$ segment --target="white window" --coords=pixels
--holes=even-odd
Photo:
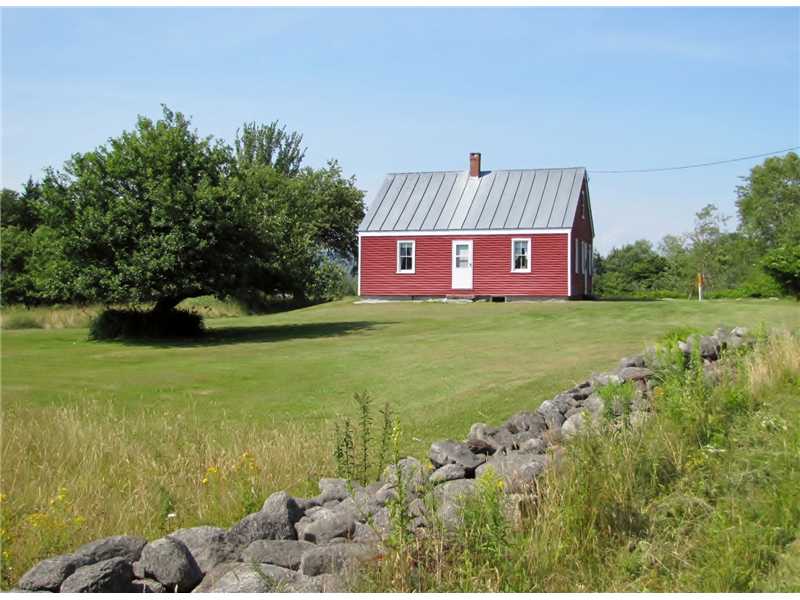
[[[531,273],[531,238],[514,238],[512,241],[512,272]]]
[[[415,241],[411,240],[412,241],[397,241],[397,273],[406,273],[411,274],[415,273]]]
[[[587,246],[588,256],[589,256],[588,261],[588,273],[590,276],[593,275],[593,251],[592,244],[588,242]]]
[[[575,274],[580,274],[580,265],[579,250],[580,246],[579,241],[576,237],[575,242],[574,258],[573,256],[574,264]]]

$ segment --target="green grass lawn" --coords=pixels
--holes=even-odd
[[[0,584],[7,589],[36,560],[73,549],[78,544],[103,536],[126,533],[155,538],[181,527],[206,523],[224,526],[257,509],[267,494],[283,488],[298,494],[312,494],[319,477],[333,474],[331,422],[338,414],[354,415],[353,392],[368,391],[377,403],[390,402],[401,421],[404,451],[423,456],[432,441],[446,437],[463,438],[474,421],[498,423],[516,411],[536,408],[544,400],[594,372],[614,368],[622,355],[635,353],[670,330],[691,327],[709,331],[720,324],[800,328],[800,304],[780,300],[612,302],[568,302],[444,304],[432,303],[355,304],[350,300],[272,315],[208,319],[209,335],[196,343],[133,343],[88,341],[86,328],[2,330],[2,420],[0,486],[2,566]]]
[[[115,407],[131,410],[156,409],[168,418],[171,412],[191,409],[199,420],[210,424],[256,423],[271,427],[299,420],[314,423],[351,411],[351,395],[366,389],[379,402],[389,401],[398,411],[408,434],[420,440],[418,450],[436,436],[463,436],[469,425],[478,420],[499,421],[518,409],[530,408],[593,371],[612,368],[621,355],[638,351],[673,327],[696,327],[709,331],[720,324],[800,326],[800,305],[790,301],[760,301],[556,302],[503,304],[453,304],[423,303],[357,304],[345,301],[270,316],[209,319],[210,339],[199,343],[143,344],[88,341],[85,329],[3,331],[2,386],[4,407],[65,405],[82,402],[86,397],[111,401]]]

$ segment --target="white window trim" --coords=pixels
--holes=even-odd
[[[396,274],[415,274],[416,264],[416,258],[415,254],[416,246],[415,240],[397,240],[396,251]],[[400,250],[401,244],[407,244],[411,243],[411,248],[412,268],[409,270],[401,270],[401,257]]]
[[[530,273],[532,264],[532,238],[526,238],[511,238],[511,273]],[[514,251],[515,247],[515,243],[520,241],[527,242],[527,248],[528,246],[527,255],[527,263],[528,265],[526,269],[515,269],[515,256]]]
[[[579,249],[580,241],[577,237],[574,240],[575,251],[574,262],[574,268],[575,274],[580,274],[580,253]]]

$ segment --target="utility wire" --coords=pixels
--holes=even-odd
[[[659,172],[679,170],[703,167],[723,164],[770,156],[775,155],[794,150],[800,149],[800,145],[784,149],[760,154],[717,161],[668,167],[619,170],[588,170],[592,174],[614,174]]]

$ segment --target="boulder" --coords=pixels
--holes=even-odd
[[[228,543],[239,552],[254,541],[260,539],[297,539],[295,525],[303,515],[303,512],[298,506],[294,499],[284,492],[277,492],[269,497],[259,512],[248,515],[241,520],[228,531],[226,538]]]
[[[90,564],[106,560],[112,558],[123,558],[132,563],[139,559],[142,550],[147,542],[144,538],[129,536],[114,536],[112,537],[104,538],[90,542],[78,548],[73,555],[86,559],[86,564]]]
[[[381,506],[384,506],[394,499],[398,496],[397,488],[393,485],[389,483],[386,483],[377,491],[374,497],[376,503]]]
[[[530,432],[534,434],[538,434],[543,432],[547,429],[547,425],[543,416],[539,413],[525,411],[517,413],[508,419],[504,426],[511,434],[519,434],[525,432]]]
[[[593,375],[591,379],[594,384],[601,387],[604,386],[621,383],[622,381],[618,374],[614,373],[601,373]]]
[[[384,471],[382,477],[382,483],[397,487],[401,478],[407,490],[416,493],[424,487],[426,476],[425,468],[419,460],[413,457],[407,457],[398,461],[397,465],[392,464],[387,466]],[[399,467],[400,478],[398,478],[398,469]]]
[[[516,492],[525,491],[544,470],[549,462],[547,456],[538,454],[517,452],[502,456],[493,457],[476,471],[478,478],[491,469],[499,476],[503,478],[506,492]]]
[[[335,538],[348,538],[352,536],[355,528],[355,519],[353,514],[349,511],[332,509],[330,510],[326,509],[315,514],[312,521],[308,523],[298,531],[300,539],[317,544],[323,544],[328,542]]]
[[[447,464],[456,464],[462,466],[468,474],[474,472],[477,467],[485,462],[486,458],[484,455],[473,454],[465,444],[452,441],[450,440],[432,443],[428,456],[437,469]]]
[[[345,582],[343,578],[333,574],[327,573],[312,577],[299,575],[294,583],[288,583],[283,591],[294,593],[344,593],[348,591]]]
[[[131,584],[133,580],[133,573],[131,563],[127,558],[115,557],[79,568],[71,575],[65,579],[60,588],[60,592],[65,593],[107,592],[120,593],[131,591]]]
[[[502,447],[493,437],[493,434],[497,432],[497,428],[491,428],[483,423],[474,423],[470,429],[466,443],[471,452],[478,454],[493,454]]]
[[[466,472],[463,466],[455,464],[449,464],[441,467],[436,470],[430,475],[429,480],[432,483],[439,483],[466,478]]]
[[[352,494],[345,479],[337,478],[322,478],[319,482],[320,493],[317,497],[317,501],[322,505],[329,501],[342,501]]]
[[[62,555],[40,561],[24,574],[20,579],[17,585],[22,591],[46,591],[57,592],[63,582],[79,568],[88,564],[87,558],[83,556],[69,555]]]
[[[378,554],[377,550],[372,544],[352,543],[340,543],[335,545],[318,546],[306,552],[302,557],[300,571],[304,575],[312,577],[327,573],[344,573],[356,567],[360,562],[375,558]]]
[[[584,412],[578,412],[568,417],[562,426],[561,431],[564,438],[568,439],[575,436],[584,425]]]
[[[634,381],[645,380],[653,376],[654,372],[650,369],[643,367],[626,367],[619,370],[618,374],[622,381]]]
[[[598,417],[603,414],[604,410],[605,404],[602,398],[599,393],[595,392],[588,397],[584,403],[584,407],[588,412],[594,416]]]
[[[297,540],[255,540],[242,553],[240,558],[241,562],[271,564],[296,571],[299,567],[303,553],[315,547],[313,543]]]
[[[181,529],[172,533],[168,537],[176,539],[183,543],[188,549],[201,571],[205,574],[218,564],[235,559],[235,552],[227,540],[226,530],[217,527],[205,526],[200,526],[189,528]]]
[[[164,537],[147,544],[142,551],[139,566],[144,572],[145,576],[156,580],[165,586],[170,591],[186,592],[194,588],[202,579],[203,573],[187,547],[184,543],[174,537]]]
[[[564,421],[564,417],[562,412],[553,401],[547,400],[542,403],[538,409],[538,412],[545,422],[547,426],[548,430],[559,430]]]
[[[643,355],[635,355],[628,357],[623,357],[619,362],[619,368],[634,367],[645,367],[645,360]]]
[[[285,591],[298,580],[297,572],[271,564],[255,563],[222,563],[216,567],[205,577],[203,581],[194,591],[199,592],[224,593],[259,593]]]
[[[528,453],[541,454],[545,452],[547,448],[547,444],[542,437],[535,437],[524,441],[526,442],[521,443],[519,449],[520,453]]]
[[[475,479],[461,479],[446,482],[434,488],[434,497],[436,509],[436,515],[440,523],[445,530],[455,530],[461,522],[462,510],[465,500],[475,493]],[[421,505],[420,511],[425,511],[424,505]]]
[[[163,593],[168,591],[164,585],[157,581],[152,579],[145,578],[143,579],[135,579],[131,582],[130,591],[134,593]]]

